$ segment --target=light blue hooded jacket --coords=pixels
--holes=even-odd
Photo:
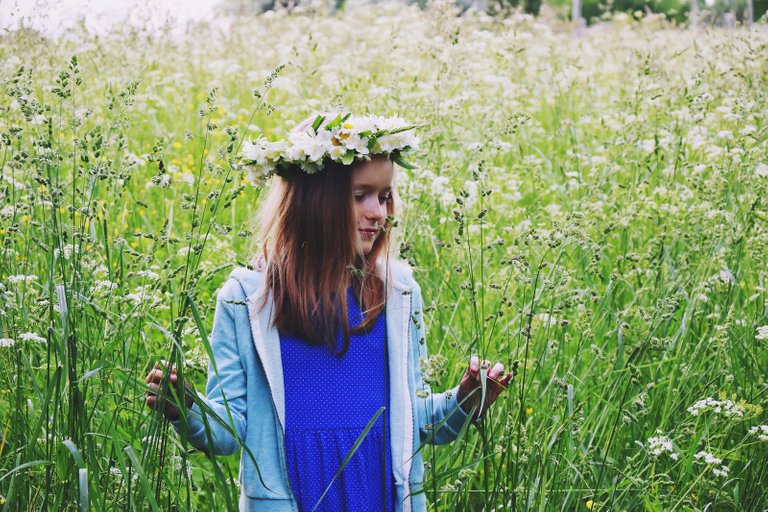
[[[233,454],[244,444],[248,449],[242,451],[239,475],[241,488],[240,511],[299,511],[288,480],[284,447],[285,406],[284,379],[302,376],[283,376],[279,335],[271,320],[274,308],[271,291],[264,302],[264,272],[237,267],[218,294],[213,327],[210,337],[215,363],[209,366],[206,396],[199,395],[202,407],[196,403],[187,411],[186,420],[172,422],[177,430],[186,434],[191,445],[201,450],[219,455]],[[423,442],[441,444],[453,441],[469,418],[457,403],[457,389],[433,395],[423,381],[419,358],[426,358],[421,292],[408,265],[398,262],[391,265],[386,317],[390,379],[390,437],[396,493],[396,511],[426,511],[426,494],[419,492],[424,476],[420,447]]]

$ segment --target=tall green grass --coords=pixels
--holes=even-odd
[[[484,419],[449,447],[424,448],[428,469],[424,488],[433,510],[761,510],[767,506],[768,446],[758,427],[766,424],[766,305],[768,153],[765,113],[768,37],[761,31],[689,33],[648,20],[593,29],[577,40],[566,29],[523,17],[501,21],[432,4],[426,12],[400,6],[337,13],[280,14],[241,20],[222,33],[202,23],[181,40],[129,30],[99,39],[74,30],[54,43],[25,30],[0,37],[0,253],[0,369],[0,502],[5,510],[232,510],[237,504],[237,457],[206,458],[144,406],[144,378],[154,361],[167,360],[198,388],[203,388],[215,291],[233,266],[247,263],[255,234],[252,222],[260,193],[247,186],[235,157],[243,137],[269,136],[320,108],[339,104],[356,111],[401,115],[422,123],[421,171],[398,173],[400,207],[395,253],[413,263],[424,294],[430,360],[423,363],[434,390],[455,386],[472,353],[519,368],[515,383]]]

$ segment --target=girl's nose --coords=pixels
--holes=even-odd
[[[377,198],[373,198],[367,205],[365,213],[367,218],[374,221],[380,222],[386,215],[386,204],[381,204]]]

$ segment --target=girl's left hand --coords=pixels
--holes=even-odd
[[[486,379],[486,394],[482,412],[479,407],[482,401],[482,393],[480,369],[481,365],[477,356],[472,356],[469,367],[462,378],[459,387],[457,399],[465,413],[470,414],[472,410],[476,408],[473,420],[477,419],[493,404],[500,394],[514,378],[514,373],[505,371],[504,366],[498,362],[491,368],[488,360],[483,360],[482,365],[488,369]]]

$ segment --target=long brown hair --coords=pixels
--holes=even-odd
[[[370,329],[385,307],[388,265],[379,263],[388,250],[390,222],[388,218],[368,255],[359,255],[356,248],[357,230],[351,182],[353,167],[329,162],[319,173],[308,174],[298,169],[290,169],[273,179],[269,195],[261,213],[262,260],[266,267],[266,283],[273,295],[275,306],[274,324],[281,333],[299,337],[314,345],[325,344],[332,352],[342,355],[348,350],[350,332],[363,332]],[[352,330],[347,317],[347,290],[351,285],[365,319]],[[388,216],[394,215],[394,202],[391,194],[386,204]],[[342,346],[339,351],[336,341],[336,332],[340,326],[342,333]]]

